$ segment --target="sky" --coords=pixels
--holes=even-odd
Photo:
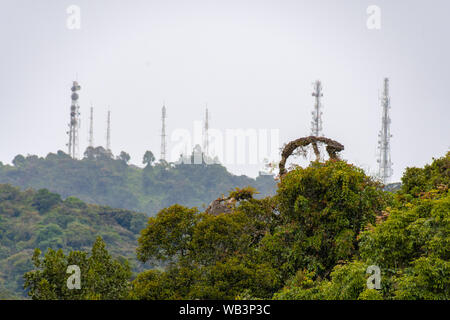
[[[71,82],[77,79],[81,86],[79,103],[81,115],[80,153],[88,146],[89,108],[94,107],[94,144],[105,146],[107,109],[111,109],[111,146],[115,156],[123,150],[131,154],[131,163],[141,165],[144,152],[150,149],[159,159],[162,103],[167,107],[168,154],[174,153],[176,131],[194,132],[194,123],[203,120],[206,103],[210,114],[210,127],[224,133],[230,130],[278,131],[280,145],[311,133],[312,83],[321,79],[323,86],[323,134],[345,146],[342,157],[372,173],[377,170],[377,136],[381,126],[381,95],[384,77],[389,77],[391,102],[391,154],[394,172],[391,181],[399,181],[406,167],[423,165],[449,151],[450,26],[448,19],[450,4],[447,0],[421,1],[353,0],[339,1],[333,0],[303,1],[282,0],[264,1],[234,0],[144,1],[82,0],[61,1],[1,0],[0,23],[0,162],[10,163],[17,154],[46,156],[50,151],[67,150]],[[256,177],[263,164],[260,156],[256,163],[237,164],[230,161],[224,163],[232,173]],[[375,4],[380,10],[379,29],[368,29],[367,20],[375,18],[366,8]],[[73,22],[73,11],[67,11],[72,4],[80,9],[79,29]]]

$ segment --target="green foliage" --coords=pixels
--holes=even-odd
[[[416,199],[413,204],[409,203],[405,206],[391,209],[386,220],[361,235],[361,257],[370,263],[377,264],[381,269],[386,271],[385,282],[389,285],[383,290],[384,298],[407,299],[449,299],[450,295],[449,277],[450,239],[450,196],[448,191],[435,193],[435,199]]]
[[[17,155],[13,160],[12,162],[14,166],[18,167],[22,166],[25,162],[25,157],[24,157],[21,155]]]
[[[250,243],[250,235],[245,233],[245,224],[250,223],[244,214],[238,212],[229,214],[221,214],[216,216],[204,214],[196,225],[193,233],[192,240],[190,244],[192,248],[192,259],[197,262],[204,265],[210,265],[226,259],[227,257],[244,254],[248,251],[248,246]]]
[[[123,151],[115,160],[111,152],[101,147],[87,147],[82,160],[76,160],[59,150],[57,154],[50,153],[44,158],[33,156],[26,157],[19,155],[13,160],[14,166],[6,165],[0,167],[0,183],[6,183],[25,188],[41,189],[46,188],[61,195],[63,199],[70,197],[75,197],[85,202],[144,212],[152,216],[162,209],[177,204],[190,207],[207,205],[218,196],[235,187],[245,187],[250,185],[259,190],[263,197],[274,193],[276,184],[273,177],[261,176],[255,179],[244,176],[236,176],[228,172],[225,167],[218,164],[207,165],[155,163],[155,157],[151,151],[146,151],[143,158],[143,163],[147,166],[143,169],[133,165],[129,165],[130,155]],[[42,211],[50,209],[44,202]],[[47,200],[50,194],[43,194],[43,200]]]
[[[404,299],[413,300],[417,299],[440,300],[450,300],[450,262],[439,258],[432,256],[430,257],[422,257],[417,259],[412,262],[412,267],[404,271],[404,273],[395,280],[396,289],[394,294],[396,299]]]
[[[132,297],[148,299],[165,299],[169,297],[176,299],[232,299],[245,290],[249,290],[251,294],[270,298],[275,287],[280,286],[279,279],[274,269],[268,264],[254,262],[250,255],[256,250],[257,243],[270,228],[275,218],[269,199],[254,199],[246,196],[241,199],[237,208],[231,213],[227,214],[214,215],[198,212],[196,208],[190,209],[177,205],[172,206],[159,212],[156,217],[149,219],[147,226],[141,233],[137,250],[139,259],[144,262],[152,258],[170,262],[163,273],[148,273],[146,277],[138,278],[133,282]],[[146,291],[156,287],[161,282],[164,289],[155,289],[156,293]]]
[[[279,291],[274,294],[273,299],[276,300],[305,300],[324,299],[324,295],[321,291],[318,285],[320,283],[318,280],[314,281],[314,273],[306,270],[299,270],[291,279],[287,281],[285,286]]]
[[[273,297],[279,299],[356,299],[367,300],[390,299],[449,299],[450,293],[449,277],[450,237],[450,198],[448,190],[448,153],[444,158],[438,159],[423,169],[408,169],[403,177],[404,187],[395,196],[393,207],[386,207],[382,214],[378,215],[375,223],[370,222],[366,227],[366,231],[359,234],[359,251],[353,255],[354,260],[334,267],[329,279],[317,278],[311,282],[314,277],[310,276],[306,280],[295,285],[288,281],[285,287]],[[381,290],[366,289],[365,283],[367,276],[365,272],[367,266],[375,264],[381,268]]]
[[[33,297],[51,299],[61,298],[100,299],[107,297],[138,299],[311,299],[356,300],[405,299],[450,299],[450,202],[447,155],[422,169],[409,169],[404,173],[402,189],[395,194],[385,191],[360,169],[341,161],[313,162],[308,168],[296,168],[282,177],[275,197],[253,199],[254,189],[237,187],[230,192],[229,198],[236,201],[231,212],[214,215],[178,204],[170,205],[148,220],[138,239],[137,256],[142,263],[160,264],[158,269],[144,271],[129,284],[129,270],[105,266],[113,262],[102,245],[98,244],[97,264],[89,264],[88,254],[76,250],[65,256],[62,250],[49,250],[42,261],[37,251],[33,262],[39,269],[25,274],[26,285]],[[8,185],[0,189],[0,258],[5,258],[4,264],[26,272],[29,268],[30,245],[73,246],[86,247],[92,234],[101,234],[115,247],[121,244],[123,233],[110,230],[130,230],[129,240],[133,241],[132,230],[141,230],[146,218],[120,210],[86,205],[76,198],[60,201],[39,213],[34,208],[36,193],[30,190],[22,193]],[[202,177],[206,170],[222,170],[220,166],[182,165],[172,168],[168,163],[160,162],[153,167],[150,162],[143,171],[146,190],[157,194],[163,180],[170,179],[177,171],[185,177]],[[88,273],[86,292],[76,296],[58,285],[68,279],[64,269],[70,261],[77,261]],[[178,197],[194,198],[196,193],[184,179],[165,198],[170,204]],[[373,264],[381,268],[381,290],[367,289],[367,268]],[[99,283],[100,274],[110,274],[111,269],[119,273],[115,282],[112,278],[103,286]],[[203,181],[204,185],[220,183],[213,174],[212,181]],[[99,224],[108,222],[112,228],[97,228]],[[91,150],[93,158],[98,158],[101,150]],[[27,158],[22,166],[39,159]],[[11,246],[15,247],[16,252],[9,251]]]
[[[288,282],[286,287],[274,296],[275,299],[284,299],[307,300],[317,299],[338,300],[355,300],[359,298],[361,293],[366,289],[366,272],[367,265],[359,261],[353,261],[353,262],[341,265],[336,265],[330,275],[330,280],[324,279],[316,278],[313,272],[304,271],[302,270],[292,279]]]
[[[64,202],[67,207],[77,209],[86,209],[87,207],[87,206],[84,202],[77,198],[72,196],[65,199]]]
[[[219,261],[214,264],[208,266],[201,269],[199,276],[196,280],[196,284],[192,287],[189,293],[189,297],[193,299],[234,299],[240,294],[246,290],[254,296],[265,298],[270,298],[272,289],[277,283],[277,276],[275,270],[266,265],[249,264],[243,261],[238,257],[231,257],[223,261]]]
[[[237,189],[229,194],[240,202],[231,213],[212,215],[177,206],[168,208],[151,220],[139,239],[142,262],[149,258],[171,260],[165,270],[147,274],[134,283],[134,297],[149,299],[226,299],[245,298],[361,300],[398,299],[449,299],[449,273],[450,205],[447,185],[443,184],[448,171],[444,170],[445,161],[438,159],[425,169],[425,180],[415,180],[413,188],[400,190],[395,196],[381,190],[381,186],[365,175],[363,171],[342,161],[314,162],[307,168],[296,168],[283,177],[275,197],[258,200],[252,198],[252,193]],[[381,290],[367,289],[367,267],[374,264],[381,268]],[[164,226],[159,232],[162,236],[156,236],[156,226]]]
[[[33,207],[34,207],[41,213],[45,212],[47,211],[60,202],[61,202],[61,198],[60,195],[53,193],[49,192],[47,189],[40,189],[36,194],[33,200]]]
[[[142,262],[152,258],[170,262],[165,272],[159,273],[157,278],[152,276],[148,287],[140,282],[138,288],[149,288],[168,274],[177,274],[181,282],[189,284],[180,288],[173,284],[173,296],[192,299],[231,299],[241,296],[249,296],[255,298],[269,298],[288,283],[277,297],[306,298],[357,299],[365,287],[365,263],[357,262],[350,266],[335,266],[340,261],[349,261],[358,251],[359,245],[357,236],[369,222],[375,223],[375,218],[387,204],[388,198],[378,186],[359,169],[340,161],[330,161],[323,164],[315,163],[307,169],[298,168],[287,174],[280,183],[277,194],[274,198],[252,199],[254,191],[250,188],[232,190],[229,196],[239,202],[231,213],[213,215],[178,206],[173,206],[163,210],[154,218],[150,218],[147,226],[142,232],[139,241],[138,256]],[[191,270],[184,277],[179,275],[178,270]],[[158,298],[149,293],[138,292],[140,296]]]
[[[130,299],[145,300],[160,300],[177,299],[173,295],[173,291],[167,285],[165,277],[165,273],[155,269],[145,271],[139,274],[136,279],[132,283],[132,289],[130,295]]]
[[[153,166],[152,165],[155,160],[155,158],[152,152],[150,151],[146,151],[143,157],[143,164],[146,164],[147,167]]]
[[[377,225],[373,230],[362,233],[361,238],[361,256],[372,263],[376,264],[382,268],[391,269],[395,269],[408,267],[413,260],[425,255],[433,255],[447,259],[450,257],[450,198],[448,195],[441,199],[423,199],[417,204],[409,208],[403,209],[393,209],[389,210],[389,215],[386,221]]]
[[[333,270],[330,281],[325,281],[320,285],[323,289],[326,299],[339,300],[354,300],[358,298],[362,291],[363,291],[367,288],[366,283],[366,270],[368,265],[359,261],[356,261],[342,265],[337,265]]]
[[[138,264],[135,254],[137,238],[140,230],[144,228],[147,218],[145,214],[87,204],[76,198],[70,197],[63,201],[53,194],[46,191],[37,191],[28,190],[21,192],[19,188],[8,185],[0,185],[0,286],[4,292],[9,292],[9,295],[23,297],[27,294],[23,290],[23,274],[33,269],[31,258],[36,247],[45,252],[49,247],[53,250],[61,249],[65,252],[80,250],[88,250],[94,242],[97,235],[101,235],[109,247],[113,256],[122,256],[129,260],[135,272],[142,271],[145,266]],[[51,205],[49,210],[38,211],[37,204],[47,203]]]
[[[332,269],[338,261],[344,261],[350,259],[358,250],[357,236],[367,223],[375,222],[375,216],[383,209],[387,202],[385,194],[380,190],[378,185],[365,175],[362,170],[344,162],[331,160],[325,163],[314,163],[308,168],[297,168],[286,175],[280,184],[275,197],[280,213],[282,224],[273,234],[267,235],[267,239],[263,239],[263,247],[262,254],[265,259],[271,259],[274,266],[280,266],[284,271],[283,276],[287,276],[300,269],[306,268],[319,276],[328,276]]]
[[[94,243],[89,257],[86,252],[76,251],[72,251],[66,256],[61,249],[57,251],[49,249],[42,259],[40,257],[41,252],[37,248],[33,256],[33,265],[37,269],[24,274],[25,281],[24,288],[29,290],[28,294],[32,299],[41,300],[52,300],[56,299],[60,300],[109,299],[123,299],[128,297],[129,287],[128,281],[131,275],[130,268],[127,263],[123,264],[112,258],[106,249],[106,245],[99,236]],[[81,282],[81,289],[69,289],[67,286],[67,281],[70,275],[66,272],[69,265],[76,265],[80,268]]]
[[[125,164],[128,163],[131,158],[129,154],[123,151],[122,150],[119,156],[119,159],[125,163]]]
[[[359,295],[358,300],[383,300],[383,296],[380,293],[380,292],[375,289],[366,289]]]
[[[449,186],[450,182],[450,152],[447,152],[446,156],[438,159],[433,159],[433,162],[429,165],[427,165],[423,168],[406,168],[405,172],[402,178],[402,193],[411,195],[414,197],[418,197],[420,193],[429,191],[433,189],[438,189],[439,186]]]
[[[190,243],[193,232],[193,227],[196,222],[196,214],[199,212],[195,209],[189,209],[178,205],[174,205],[166,209],[161,210],[156,217],[149,218],[147,226],[141,233],[139,240],[138,238],[139,246],[136,253],[140,261],[145,262],[152,257],[159,260],[165,261],[174,257],[187,255],[190,249]]]
[[[235,199],[237,201],[243,200],[247,200],[253,198],[253,195],[257,193],[257,191],[255,188],[251,187],[247,187],[243,188],[235,188],[235,190],[231,191],[229,195],[230,197]]]

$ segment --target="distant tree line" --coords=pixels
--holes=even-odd
[[[203,162],[199,164],[173,163],[168,163],[164,161],[156,161],[155,157],[151,151],[146,151],[141,162],[146,166],[142,169],[129,163],[130,155],[123,151],[115,158],[111,152],[101,147],[88,147],[85,152],[82,160],[74,160],[65,152],[49,153],[44,159],[34,155],[25,156],[19,154],[12,160],[13,166],[0,164],[0,183],[8,183],[23,188],[46,189],[58,194],[63,198],[73,196],[89,203],[94,203],[143,212],[153,215],[163,208],[176,204],[201,207],[208,204],[222,194],[226,194],[235,187],[241,187],[252,186],[260,192],[258,196],[262,197],[274,194],[276,183],[272,176],[260,176],[255,179],[244,176],[236,176],[230,173],[220,164],[207,164]]]

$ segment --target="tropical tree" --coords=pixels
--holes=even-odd
[[[119,156],[119,159],[125,163],[128,163],[130,159],[131,158],[129,154],[123,151],[122,150]]]
[[[146,164],[147,167],[150,167],[153,163],[155,160],[155,158],[152,152],[150,151],[146,151],[143,157],[143,164]]]
[[[275,267],[280,268],[284,277],[291,277],[299,270],[307,269],[319,277],[328,277],[334,266],[340,261],[345,261],[349,259],[358,251],[359,243],[357,237],[368,223],[374,223],[376,217],[388,203],[388,199],[377,183],[364,174],[362,170],[343,161],[330,160],[324,163],[314,162],[307,168],[299,167],[287,173],[282,179],[276,194],[275,199],[280,215],[281,223],[275,231],[262,239],[261,259],[272,262]]]
[[[32,205],[41,213],[45,212],[52,208],[54,206],[62,201],[60,195],[55,193],[49,192],[49,190],[45,189],[41,189],[35,194]]]
[[[25,274],[24,277],[25,281],[24,288],[28,290],[28,294],[32,299],[41,300],[47,300],[60,299],[64,300],[121,299],[127,298],[129,293],[129,279],[131,275],[130,267],[126,261],[121,261],[113,259],[106,249],[106,245],[99,236],[93,245],[90,255],[86,252],[78,251],[72,251],[66,256],[61,249],[56,251],[51,249],[47,251],[43,258],[40,258],[41,252],[38,248],[35,251],[32,260],[36,269]],[[75,265],[80,269],[80,289],[74,288],[70,288],[67,284],[71,274],[67,273],[68,267]]]

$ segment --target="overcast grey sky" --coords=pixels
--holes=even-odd
[[[353,0],[286,1],[282,0],[262,1],[233,0],[211,1],[110,1],[49,1],[1,0],[0,23],[1,48],[0,53],[0,161],[9,164],[16,154],[36,154],[42,156],[60,149],[66,151],[71,82],[77,77],[81,85],[80,98],[82,120],[80,144],[83,151],[87,145],[89,105],[95,105],[95,145],[105,145],[106,112],[109,104],[112,112],[112,150],[117,155],[122,149],[130,153],[132,163],[139,164],[146,149],[160,155],[160,109],[164,100],[168,111],[167,134],[178,128],[192,129],[194,120],[202,120],[206,101],[211,114],[210,126],[219,129],[280,129],[280,144],[309,134],[313,103],[312,82],[317,79],[322,80],[324,95],[323,126],[325,135],[345,145],[344,158],[365,168],[376,169],[377,135],[381,125],[380,95],[384,76],[390,78],[391,98],[393,180],[398,180],[406,166],[422,166],[433,158],[444,155],[449,147],[450,23],[448,19],[450,2],[446,0],[421,1]],[[371,4],[381,8],[381,30],[369,30],[366,25],[367,17],[366,9]],[[81,30],[67,29],[67,7],[73,4],[81,8]],[[259,165],[229,166],[234,173],[256,176]]]

